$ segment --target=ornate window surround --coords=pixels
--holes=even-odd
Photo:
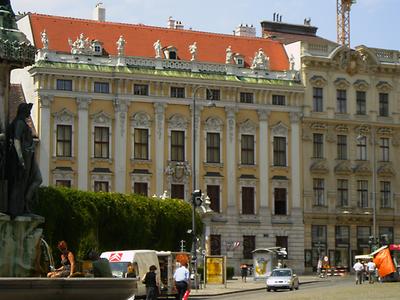
[[[151,173],[136,173],[132,172],[130,175],[131,179],[131,192],[135,191],[134,190],[134,185],[136,182],[141,183],[147,183],[147,195],[150,195],[150,187],[151,183],[152,175]]]
[[[207,191],[207,186],[210,185],[217,185],[220,187],[219,192],[219,204],[220,212],[218,213],[222,214],[223,213],[222,200],[222,189],[224,182],[224,178],[220,176],[204,176],[204,191]]]
[[[95,191],[94,190],[95,181],[101,181],[108,182],[108,191],[112,191],[111,187],[112,179],[113,174],[110,172],[95,172],[91,171],[90,173],[91,181],[91,191]]]
[[[239,151],[239,161],[241,166],[242,164],[241,151],[242,139],[242,135],[253,135],[254,137],[254,164],[252,165],[246,165],[246,167],[249,166],[256,166],[257,164],[257,124],[251,120],[249,119],[248,119],[243,122],[239,124],[239,136],[238,141],[240,146]]]
[[[254,204],[253,202],[254,208],[254,215],[256,215],[258,214],[257,203],[257,178],[239,178],[238,183],[239,191],[238,196],[239,194],[239,212],[241,216],[242,214],[242,209],[243,211],[242,204],[242,188],[245,187],[252,187],[254,190]]]
[[[289,215],[289,201],[288,203],[289,197],[289,180],[287,179],[274,179],[273,177],[272,182],[271,190],[272,194],[271,196],[272,202],[271,208],[272,210],[272,215],[275,215],[275,191],[274,193],[275,188],[282,188],[286,189],[286,216]]]
[[[112,152],[113,138],[112,140],[113,135],[112,134],[113,130],[112,125],[113,118],[107,113],[103,111],[100,111],[91,115],[90,114],[91,124],[91,158],[97,160],[104,160],[111,161],[113,156]],[[98,127],[96,126],[104,127],[108,127],[109,129],[109,159],[105,159],[97,158],[94,157],[94,139],[95,127]]]
[[[289,129],[286,125],[281,122],[278,122],[277,124],[271,127],[271,139],[270,144],[271,142],[271,148],[269,149],[272,149],[271,153],[273,156],[274,142],[274,137],[285,137],[286,141],[286,147],[285,151],[286,157],[286,167],[290,166],[289,165],[289,155],[288,151],[289,133]],[[271,161],[273,165],[274,158],[272,156],[272,160]]]
[[[180,114],[173,114],[168,120],[168,160],[171,161],[171,131],[175,130],[184,131],[184,143],[185,151],[184,155],[185,157],[185,161],[188,161],[187,151],[188,141],[187,132],[189,123],[187,119],[187,118]]]
[[[52,170],[53,178],[53,185],[56,186],[57,179],[58,180],[69,180],[71,183],[71,187],[75,186],[74,185],[74,181],[75,173],[72,169],[62,168],[57,168],[56,166],[56,168]]]
[[[75,141],[74,143],[75,137],[75,128],[74,124],[75,118],[75,114],[69,110],[65,108],[63,108],[63,109],[57,112],[53,113],[54,122],[53,127],[53,158],[58,159],[74,159],[75,155],[74,151]],[[70,125],[71,127],[71,157],[57,157],[57,125]]]
[[[134,160],[135,156],[135,152],[134,154],[135,149],[134,145],[135,141],[135,129],[148,129],[148,149],[149,157],[147,161],[151,161],[151,147],[152,133],[151,129],[152,123],[151,117],[145,112],[141,111],[134,113],[131,119],[131,145],[132,149],[131,154],[131,160]]]
[[[220,139],[219,151],[220,153],[220,162],[218,163],[209,163],[207,164],[222,165],[223,163],[223,147],[224,143],[222,143],[223,139],[223,131],[224,125],[223,120],[222,120],[218,117],[208,117],[204,123],[203,140],[203,145],[206,145],[203,149],[204,153],[204,163],[207,163],[207,133],[219,133]]]

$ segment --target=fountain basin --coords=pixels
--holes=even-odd
[[[86,300],[90,299],[103,300],[126,300],[133,296],[137,290],[137,283],[138,279],[132,278],[13,278],[11,277],[5,278],[0,278],[0,299],[15,300],[39,300]]]

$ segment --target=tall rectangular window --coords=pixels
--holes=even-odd
[[[316,112],[323,112],[323,89],[318,87],[314,87],[313,90],[313,111]]]
[[[109,157],[109,147],[110,143],[109,138],[109,128],[107,127],[100,127],[96,126],[94,129],[94,156],[95,158],[99,158],[108,159]]]
[[[325,225],[312,225],[311,229],[312,233],[312,243],[313,247],[319,245],[324,248],[327,242],[327,226]]]
[[[57,133],[56,140],[57,138],[56,149],[57,157],[71,157],[72,155],[72,126],[70,125],[57,125]]]
[[[210,249],[211,255],[221,255],[221,235],[210,234]]]
[[[185,132],[183,131],[171,131],[171,161],[184,161],[185,159],[185,145],[184,136]]]
[[[174,199],[185,199],[184,186],[185,188],[184,184],[171,184],[171,198]]]
[[[147,182],[135,182],[134,185],[134,193],[137,194],[145,196],[148,196],[148,186]]]
[[[207,185],[207,194],[210,199],[211,205],[210,203],[210,207],[214,212],[219,213],[220,213],[220,186],[218,185]]]
[[[338,135],[337,138],[337,159],[342,160],[347,160],[347,136],[343,135]]]
[[[323,134],[315,133],[313,135],[313,157],[316,158],[323,158],[324,156],[324,154]]]
[[[336,247],[348,247],[350,243],[350,230],[349,226],[335,226],[335,241]]]
[[[381,156],[381,160],[385,162],[388,162],[389,160],[389,138],[381,138],[380,140]]]
[[[358,160],[367,160],[367,138],[364,136],[362,136],[357,138],[357,152]]]
[[[183,87],[171,87],[170,94],[171,92],[171,97],[174,98],[185,98],[185,88]]]
[[[367,248],[369,248],[369,238],[371,234],[371,228],[368,226],[357,226],[357,245],[358,249]]]
[[[343,207],[347,207],[348,205],[348,180],[344,179],[338,179],[337,182],[337,196],[338,206]]]
[[[244,235],[243,238],[243,259],[251,259],[253,258],[253,254],[252,251],[255,250],[256,243],[254,235]]]
[[[358,180],[357,183],[358,204],[358,206],[361,208],[367,208],[369,207],[368,198],[368,181],[366,180]]]
[[[94,181],[94,192],[109,192],[109,185],[108,181]]]
[[[356,94],[356,114],[359,115],[366,115],[366,92],[364,91],[357,91]]]
[[[253,93],[245,92],[241,92],[240,95],[240,103],[253,103],[254,101],[254,95]]]
[[[147,96],[149,95],[149,86],[146,84],[134,84],[134,95],[138,95]]]
[[[276,136],[273,139],[273,153],[274,157],[273,158],[274,166],[285,166],[287,165],[286,156],[286,137],[282,137]]]
[[[284,106],[285,104],[285,96],[283,95],[272,95],[272,104],[275,105],[279,105]]]
[[[241,164],[250,165],[254,165],[254,135],[242,135],[241,138]]]
[[[314,178],[313,181],[314,202],[314,205],[317,206],[324,206],[325,204],[325,194],[324,179],[318,178]]]
[[[148,141],[148,129],[135,128],[134,131],[134,159],[143,160],[148,160],[149,156]]]
[[[109,83],[107,82],[94,82],[94,92],[97,93],[106,93],[106,94],[110,93],[109,87]]]
[[[275,188],[274,191],[274,214],[277,215],[286,215],[287,213],[287,190],[284,188]]]
[[[255,213],[254,188],[255,187],[242,187],[242,214],[252,215]]]
[[[216,101],[220,100],[220,90],[218,89],[207,89],[206,94],[206,99],[209,100]]]
[[[57,79],[56,85],[56,89],[59,90],[72,91],[72,80],[61,79]]]
[[[347,113],[347,99],[346,90],[338,89],[337,92],[337,112],[340,113]]]
[[[388,181],[381,181],[380,184],[381,205],[382,208],[390,208],[392,207],[391,200],[391,183]]]
[[[218,133],[207,133],[207,152],[206,161],[209,163],[220,163],[220,134]]]
[[[388,93],[379,93],[379,116],[388,117],[389,115],[389,97]]]

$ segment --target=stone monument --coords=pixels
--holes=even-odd
[[[9,198],[8,183],[6,175],[11,170],[7,170],[11,167],[8,161],[8,148],[10,147],[9,138],[7,134],[7,129],[9,125],[9,101],[10,73],[12,69],[21,68],[33,64],[35,57],[35,48],[32,46],[23,33],[18,30],[14,13],[9,0],[0,0],[0,277],[20,277],[33,275],[37,246],[42,234],[42,230],[36,227],[44,221],[43,217],[35,216],[13,215],[12,217],[8,214],[9,210]]]

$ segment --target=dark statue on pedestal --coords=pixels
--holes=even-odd
[[[8,204],[8,213],[13,217],[26,214],[31,214],[30,205],[35,192],[41,183],[42,179],[38,165],[35,159],[35,147],[31,127],[28,125],[32,104],[22,103],[18,107],[17,115],[8,128],[8,139],[10,143],[8,154],[7,166],[9,199]]]

